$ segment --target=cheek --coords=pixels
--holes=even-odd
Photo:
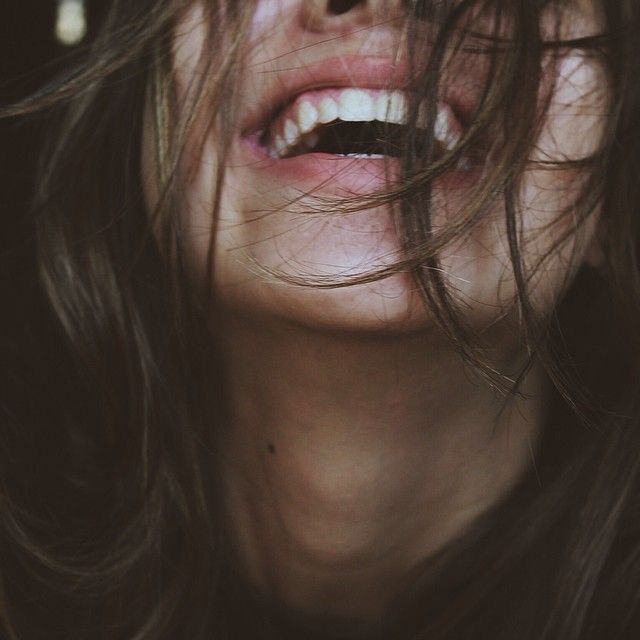
[[[588,158],[599,150],[603,136],[609,108],[608,83],[603,65],[579,52],[572,52],[561,60],[558,66],[555,86],[549,102],[548,111],[533,160],[553,162],[576,161]]]
[[[522,199],[524,210],[522,221],[523,236],[525,240],[525,263],[534,276],[531,283],[534,303],[543,312],[551,308],[561,291],[571,280],[578,268],[599,244],[597,233],[600,212],[597,208],[583,221],[583,211],[578,209],[577,204],[585,189],[589,170],[562,165],[562,163],[589,160],[600,151],[605,132],[610,104],[606,72],[602,63],[586,56],[583,52],[573,51],[561,59],[557,69],[557,78],[542,130],[533,155],[534,164],[526,175]]]
[[[207,32],[205,16],[202,1],[196,1],[191,5],[175,28],[174,32],[173,55],[176,85],[179,99],[184,102],[186,91],[196,72],[203,48]]]
[[[252,23],[251,39],[254,41],[258,40],[257,36],[262,33],[268,33],[282,21],[282,16],[290,15],[290,12],[295,10],[298,0],[256,0]]]
[[[584,177],[576,171],[528,171],[524,176],[518,215],[518,228],[519,248],[529,300],[539,317],[548,317],[580,268],[595,237],[599,212],[595,211],[584,221],[577,225],[578,213],[573,206],[584,185]],[[471,232],[448,247],[441,253],[441,266],[446,282],[471,326],[482,331],[492,326],[495,330],[507,318],[510,325],[517,326],[520,320],[517,311],[518,290],[511,261],[504,206],[499,206]]]

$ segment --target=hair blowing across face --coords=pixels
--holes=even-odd
[[[205,323],[209,305],[189,282],[173,213],[181,195],[181,152],[199,101],[205,101],[212,123],[231,133],[253,2],[206,1],[208,36],[193,112],[175,119],[171,50],[173,28],[189,3],[182,0],[112,0],[97,37],[62,77],[16,105],[3,107],[4,118],[41,114],[47,130],[26,246],[2,292],[9,303],[0,340],[0,621],[3,639],[184,639],[279,638],[278,627],[227,566],[224,526],[218,515],[218,478],[210,463],[215,429],[224,419],[224,377]],[[390,613],[385,638],[412,639],[572,640],[631,639],[640,628],[640,381],[639,370],[640,290],[640,79],[640,2],[596,0],[603,17],[602,34],[566,42],[559,35],[565,1],[502,0],[435,2],[406,1],[406,40],[420,58],[420,29],[433,29],[420,97],[434,103],[450,57],[471,43],[492,65],[473,124],[456,149],[436,162],[428,146],[409,126],[401,179],[382,194],[340,204],[347,209],[387,202],[398,209],[404,258],[387,270],[362,277],[373,281],[395,270],[411,272],[436,320],[480,379],[510,395],[519,386],[492,363],[480,338],[466,325],[437,264],[440,249],[474,227],[497,198],[505,198],[505,218],[522,335],[532,361],[541,361],[554,385],[536,470],[496,510],[484,515],[466,535],[416,569],[413,582]],[[599,149],[579,163],[586,178],[569,211],[575,230],[598,209],[604,263],[597,269],[584,266],[551,315],[540,317],[528,293],[534,273],[522,258],[516,192],[540,126],[543,65],[570,48],[601,59],[610,80],[610,110]],[[493,168],[449,227],[435,231],[430,223],[431,181],[482,140],[489,129],[504,143],[490,152]],[[159,196],[155,211],[145,211],[139,167],[145,106],[152,107]],[[484,10],[494,16],[495,29],[478,33],[469,17]],[[550,35],[539,28],[543,15],[555,16]],[[310,280],[300,286],[349,286]],[[219,142],[223,160],[232,134]],[[498,135],[503,122],[509,122],[509,137]]]

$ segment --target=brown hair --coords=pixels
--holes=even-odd
[[[2,112],[5,117],[44,113],[50,130],[43,154],[32,217],[36,252],[22,261],[31,283],[16,300],[15,322],[2,343],[0,578],[0,618],[6,638],[186,638],[279,637],[227,564],[215,473],[209,466],[215,442],[211,427],[224,419],[224,377],[204,321],[209,309],[187,277],[174,214],[182,195],[181,153],[199,103],[205,101],[219,130],[231,133],[252,2],[207,1],[208,41],[193,88],[197,104],[176,123],[171,52],[173,27],[188,3],[181,0],[113,0],[97,37],[62,78]],[[498,199],[503,198],[518,308],[531,361],[541,361],[555,385],[537,467],[498,508],[482,517],[468,533],[417,569],[411,590],[401,596],[389,617],[389,637],[436,638],[628,638],[640,627],[639,380],[640,276],[638,257],[640,187],[640,86],[635,67],[639,55],[640,5],[632,0],[599,3],[605,22],[602,34],[574,41],[544,38],[539,27],[543,11],[556,11],[559,25],[563,2],[520,0],[463,0],[452,2],[407,2],[407,41],[419,60],[423,24],[435,25],[420,94],[416,96],[406,140],[402,178],[381,194],[340,203],[340,212],[388,202],[397,209],[404,254],[391,268],[342,282],[277,274],[303,286],[344,286],[410,270],[435,318],[475,372],[507,394],[517,393],[519,385],[491,362],[480,339],[464,322],[456,299],[438,267],[438,253],[449,243],[471,230]],[[610,115],[598,152],[581,162],[586,178],[579,196],[563,215],[573,215],[578,226],[600,206],[604,268],[583,268],[550,317],[539,317],[529,297],[532,272],[523,262],[516,193],[541,124],[539,101],[543,60],[572,48],[602,59],[610,78]],[[492,68],[472,123],[457,148],[442,157],[434,156],[432,139],[416,134],[417,106],[426,96],[435,112],[440,80],[452,53],[465,46],[487,56]],[[478,146],[489,128],[500,132],[507,115],[512,129],[490,152],[492,167],[448,228],[434,231],[429,220],[432,180]],[[155,211],[146,213],[142,195],[140,160],[144,108],[153,106],[160,200]],[[494,33],[476,33],[467,17],[479,7],[494,14]],[[230,142],[230,133],[220,141],[222,159]],[[571,237],[564,233],[549,253]]]

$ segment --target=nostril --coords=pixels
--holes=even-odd
[[[366,4],[366,0],[329,0],[328,7],[328,12],[334,15],[340,15],[346,13],[360,4]]]

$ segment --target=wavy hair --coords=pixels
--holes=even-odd
[[[519,381],[534,360],[543,365],[554,385],[537,465],[506,500],[436,556],[417,566],[409,589],[399,596],[388,617],[387,638],[585,640],[631,638],[640,627],[640,378],[638,374],[640,335],[640,83],[636,67],[640,52],[640,4],[632,0],[597,0],[604,22],[602,33],[573,41],[559,38],[563,0],[459,0],[455,2],[406,1],[405,34],[414,59],[428,59],[412,104],[403,150],[401,178],[379,194],[339,202],[342,213],[387,203],[395,210],[404,253],[394,265],[344,281],[271,273],[301,286],[337,287],[375,280],[400,271],[410,271],[429,310],[473,371],[507,395],[518,393]],[[40,114],[48,127],[29,224],[33,241],[8,283],[5,298],[14,301],[0,347],[0,626],[10,640],[41,639],[279,638],[278,627],[230,567],[215,466],[216,429],[225,419],[225,377],[207,321],[214,301],[203,299],[189,279],[176,216],[185,183],[181,152],[202,103],[222,133],[214,221],[223,182],[254,2],[206,1],[208,35],[192,90],[195,99],[189,111],[176,109],[171,42],[176,23],[191,3],[180,0],[112,0],[96,37],[62,76],[25,99],[1,110],[3,118]],[[560,216],[574,221],[533,269],[524,263],[517,192],[544,117],[543,68],[573,48],[598,58],[608,71],[610,102],[607,124],[596,153],[578,163],[586,178],[574,201]],[[506,202],[504,220],[517,295],[514,303],[529,360],[520,376],[510,376],[491,361],[481,336],[465,323],[459,302],[438,265],[441,249],[474,228],[498,200]],[[456,148],[438,157],[432,137],[417,130],[418,107],[426,101],[433,119],[448,61],[462,49],[486,56],[490,70],[472,121]],[[601,269],[583,268],[549,317],[540,317],[530,296],[533,275],[598,209],[605,262]],[[464,206],[444,229],[432,227],[432,180],[480,149],[491,164]],[[140,166],[145,107],[150,106],[159,199],[154,211],[145,210]],[[472,16],[491,11],[492,32],[477,31]],[[541,32],[542,13],[555,15],[555,38]],[[426,50],[419,33],[426,23],[434,31]],[[486,149],[487,130],[495,142]]]

